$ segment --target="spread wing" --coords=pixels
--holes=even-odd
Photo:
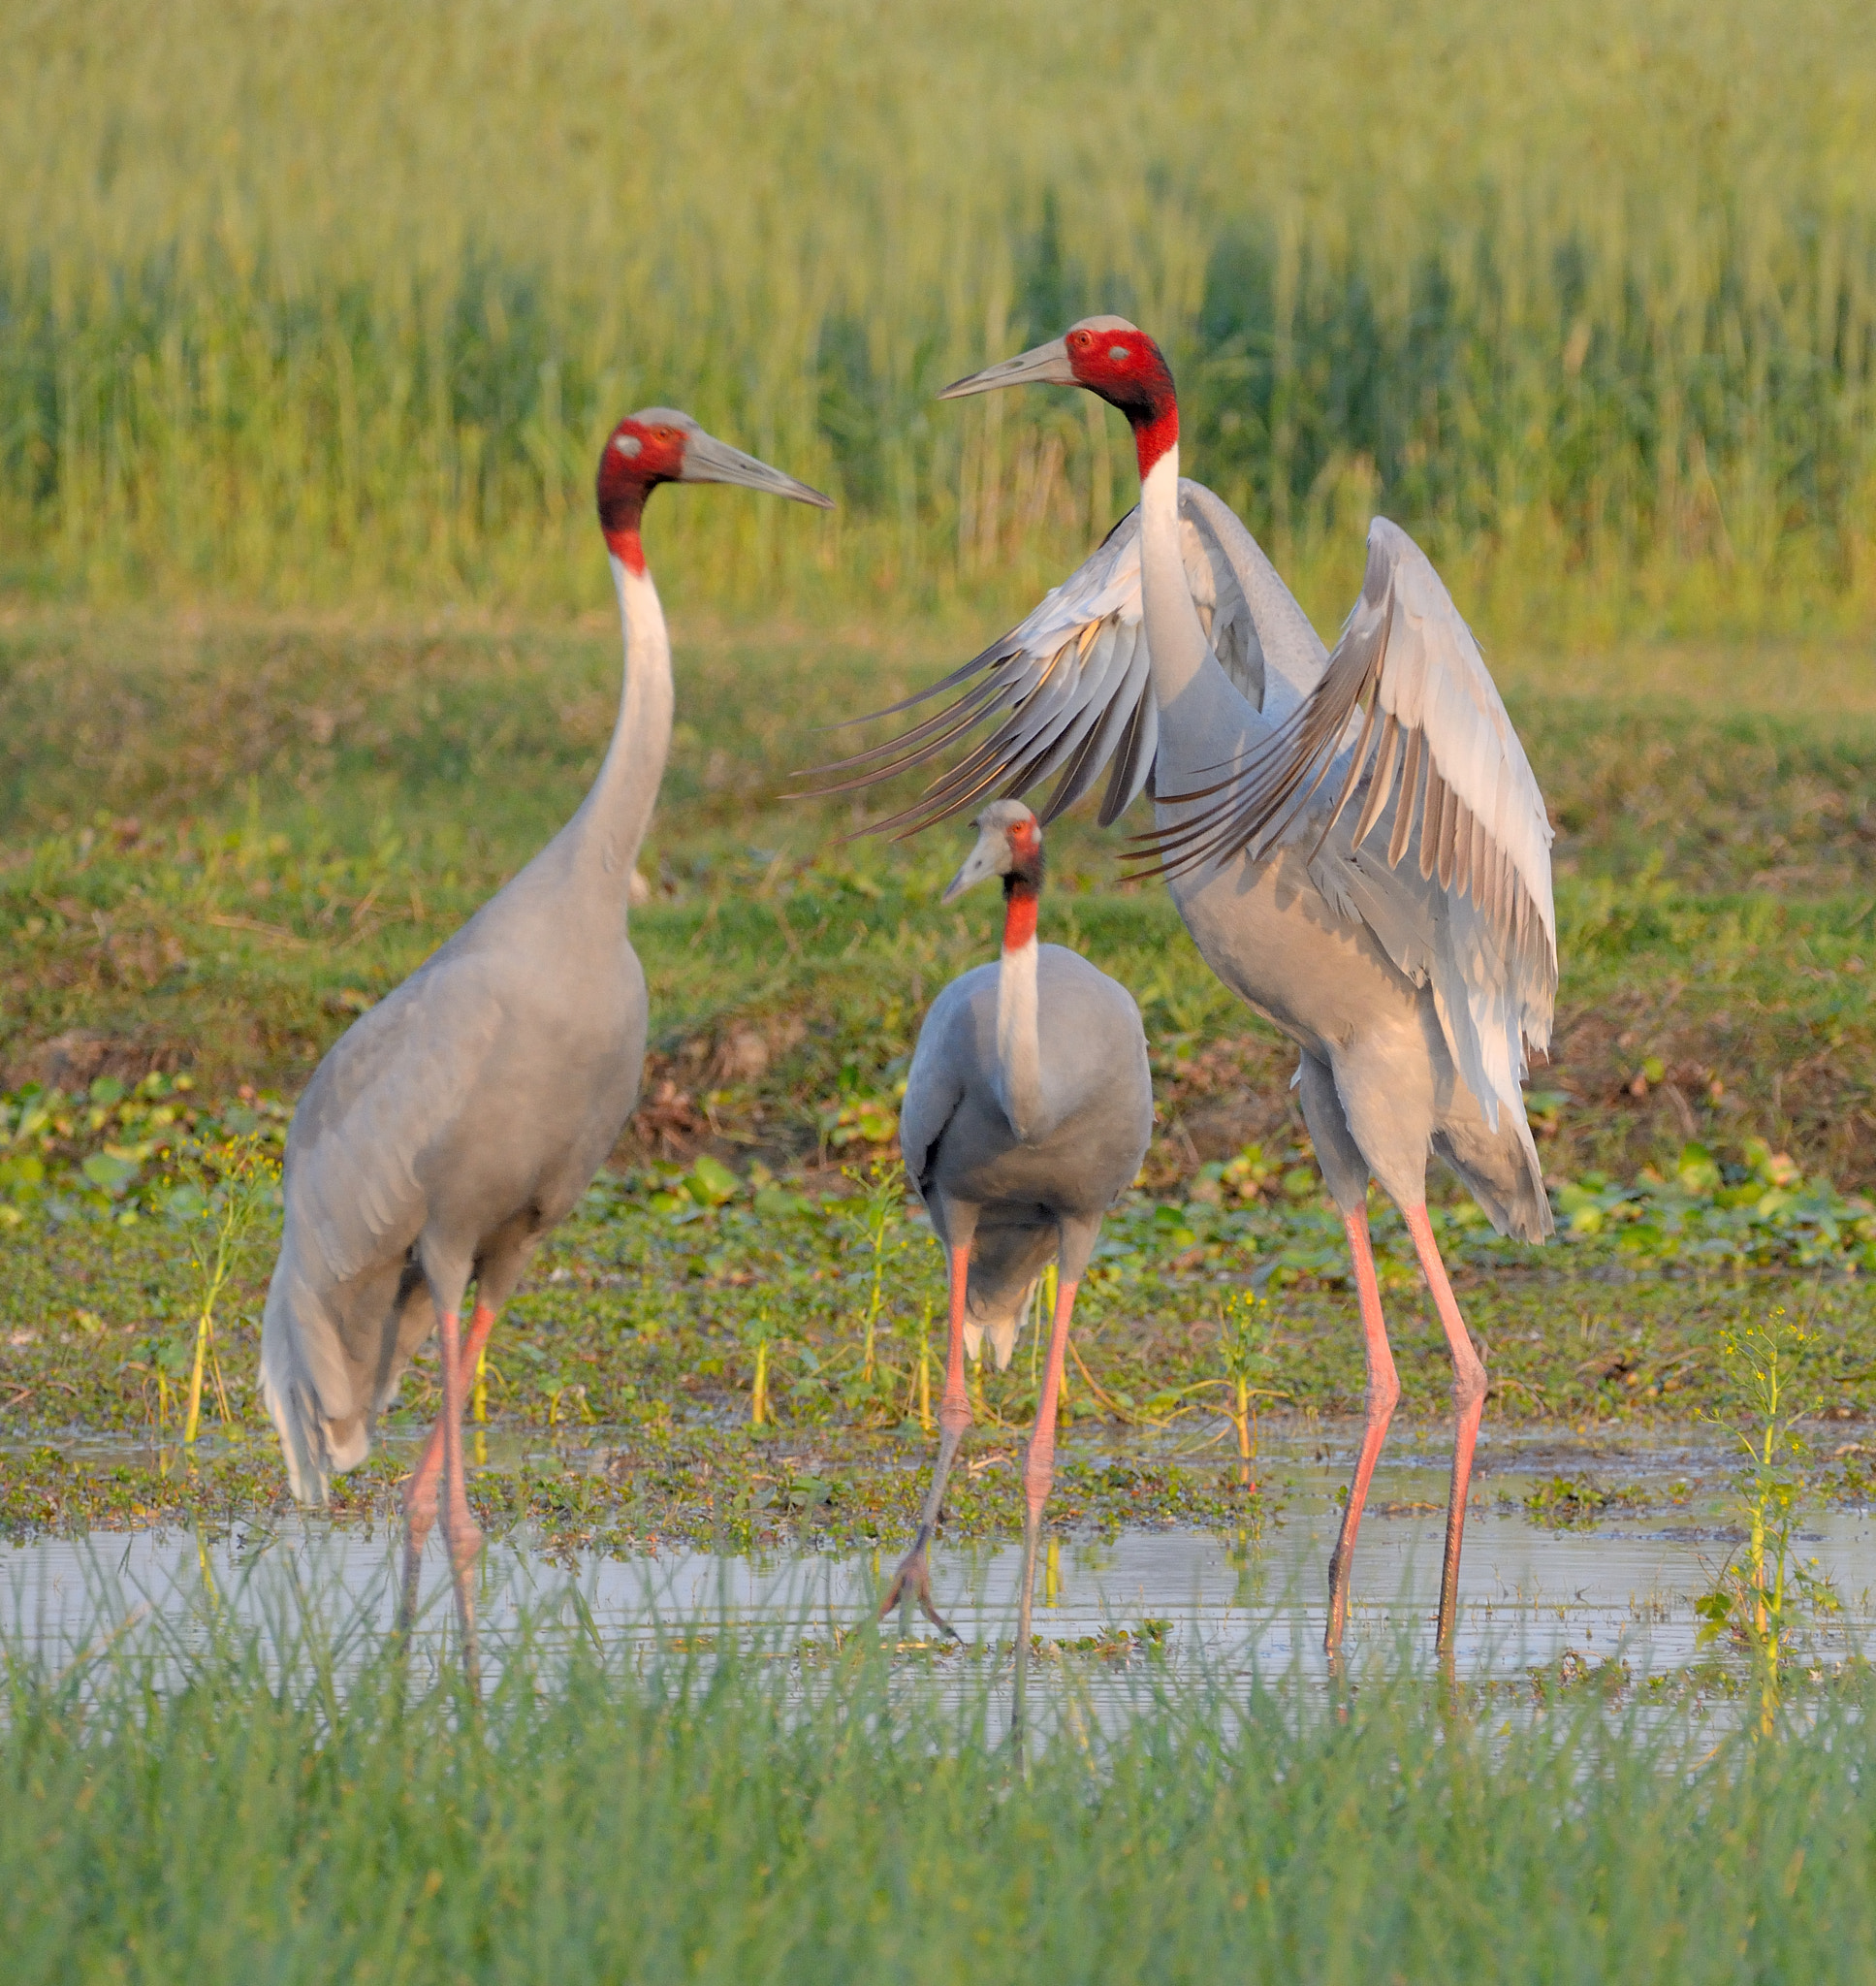
[[[964,755],[938,776],[915,803],[878,824],[875,830],[910,834],[992,797],[1016,797],[1053,778],[1057,784],[1038,815],[1046,825],[1107,777],[1098,818],[1104,826],[1123,815],[1151,780],[1159,733],[1143,620],[1137,506],[1069,578],[1053,590],[1016,628],[925,691],[874,716],[892,717],[952,690],[961,692],[942,709],[884,745],[821,769],[845,776],[820,793],[864,788],[964,748]],[[1289,711],[1320,676],[1325,653],[1314,630],[1254,540],[1220,498],[1201,485],[1181,481],[1183,546],[1189,583],[1215,655],[1253,708]],[[964,741],[986,723],[991,727],[970,747]]]
[[[1380,867],[1362,846],[1385,822],[1385,870],[1397,873],[1412,854],[1420,886],[1408,894],[1436,894],[1447,950],[1461,972],[1479,1066],[1465,1073],[1495,1123],[1494,1099],[1511,1101],[1524,1066],[1524,1045],[1547,1047],[1554,1006],[1557,967],[1547,813],[1531,767],[1478,647],[1430,562],[1404,531],[1385,519],[1372,523],[1364,589],[1315,689],[1227,778],[1205,792],[1168,798],[1211,802],[1155,837],[1161,866],[1172,873],[1220,862],[1248,848],[1256,859],[1291,837],[1325,787],[1335,796],[1315,844],[1320,849],[1352,803],[1360,802],[1344,858],[1372,880]],[[1358,708],[1364,712],[1355,742],[1346,743]]]

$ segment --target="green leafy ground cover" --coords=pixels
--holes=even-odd
[[[610,724],[618,638],[601,627],[454,631],[247,621],[49,616],[0,627],[0,1229],[8,1525],[18,1531],[273,1505],[282,1478],[251,1387],[265,1248],[237,1276],[214,1338],[221,1391],[192,1467],[173,1453],[194,1328],[177,1167],[240,1136],[278,1140],[296,1090],[335,1034],[436,944],[571,810]],[[963,840],[941,834],[906,849],[842,838],[864,819],[845,804],[781,800],[789,773],[834,749],[815,727],[927,680],[966,638],[876,639],[865,628],[773,638],[714,627],[681,647],[680,727],[634,928],[653,988],[653,1049],[642,1105],[605,1181],[548,1250],[491,1350],[482,1490],[491,1517],[532,1518],[557,1539],[890,1537],[904,1531],[928,1443],[918,1422],[920,1360],[939,1348],[942,1276],[930,1239],[897,1207],[875,1305],[855,1189],[890,1160],[897,1092],[925,1003],[994,943],[995,905],[937,904]],[[1683,1419],[1726,1402],[1714,1343],[1743,1313],[1779,1304],[1820,1323],[1819,1408],[1849,1419],[1875,1405],[1871,973],[1876,903],[1866,885],[1876,730],[1834,656],[1779,654],[1782,714],[1715,707],[1710,688],[1768,673],[1699,655],[1499,664],[1556,817],[1564,969],[1556,1058],[1534,1073],[1531,1106],[1562,1230],[1545,1252],[1495,1242],[1465,1200],[1439,1188],[1437,1217],[1470,1317],[1492,1346],[1496,1422]],[[1069,1376],[1065,1518],[1100,1526],[1124,1513],[1236,1523],[1248,1510],[1223,1462],[1221,1307],[1234,1289],[1270,1300],[1266,1410],[1302,1418],[1351,1411],[1362,1384],[1342,1246],[1287,1084],[1294,1056],[1222,992],[1157,892],[1115,882],[1113,843],[1071,821],[1052,835],[1046,935],[1078,945],[1137,991],[1151,1035],[1161,1122],[1140,1186],[1106,1228]],[[954,1522],[1000,1531],[1015,1519],[1008,1467],[1035,1398],[1033,1341],[981,1385],[983,1470],[959,1488]],[[1411,1414],[1442,1414],[1447,1364],[1395,1215],[1378,1201],[1374,1219]],[[406,1454],[394,1440],[346,1490],[347,1509],[381,1511]],[[776,1427],[747,1430],[757,1342],[768,1341]],[[434,1407],[431,1366],[420,1361],[391,1428],[416,1430]],[[130,1443],[101,1467],[85,1441]]]
[[[655,1542],[888,1544],[913,1520],[943,1353],[941,1258],[921,1221],[902,1217],[875,1257],[863,1233],[864,1199],[739,1180],[705,1158],[684,1174],[653,1165],[607,1180],[553,1243],[491,1346],[477,1492],[491,1522],[533,1522],[556,1543],[628,1552]],[[1262,1407],[1286,1430],[1359,1410],[1363,1371],[1334,1215],[1305,1202],[1242,1213],[1139,1194],[1114,1222],[1083,1292],[1064,1410],[1066,1455],[1054,1510],[1070,1526],[1161,1520],[1241,1525],[1283,1500],[1282,1473],[1259,1468],[1248,1493],[1231,1475],[1221,1325],[1232,1289],[1265,1288]],[[108,1215],[20,1225],[4,1302],[6,1407],[16,1441],[0,1507],[9,1533],[286,1508],[278,1456],[253,1383],[266,1259],[254,1258],[215,1343],[228,1409],[193,1457],[176,1445],[196,1318],[177,1227],[158,1216],[127,1229]],[[1490,1344],[1495,1425],[1660,1425],[1735,1405],[1715,1345],[1739,1315],[1781,1301],[1816,1328],[1819,1348],[1807,1375],[1819,1411],[1841,1423],[1876,1410],[1876,1315],[1860,1275],[1630,1258],[1604,1235],[1541,1253],[1491,1242],[1455,1209],[1435,1213],[1470,1319]],[[1037,1338],[1027,1333],[1008,1371],[974,1373],[972,1467],[948,1505],[955,1534],[1007,1533],[1021,1518],[1014,1474],[1037,1396]],[[1398,1216],[1377,1208],[1379,1250],[1410,1418],[1444,1414],[1449,1367]],[[419,1358],[371,1463],[339,1486],[340,1514],[380,1517],[440,1400],[432,1357]],[[750,1425],[757,1343],[765,1343],[770,1423]],[[869,1373],[864,1331],[876,1270],[881,1293]]]

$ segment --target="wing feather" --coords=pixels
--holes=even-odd
[[[1402,797],[1389,844],[1387,860],[1389,868],[1398,868],[1410,845],[1420,795],[1423,749],[1423,732],[1416,725],[1407,728],[1406,762],[1402,785]]]
[[[930,688],[874,716],[899,716],[932,697],[953,694],[950,702],[892,739],[818,769],[836,778],[813,793],[844,794],[930,764],[939,768],[917,800],[875,823],[871,831],[909,835],[996,794],[1013,798],[1054,780],[1041,818],[1047,824],[1086,796],[1107,772],[1098,817],[1105,826],[1122,815],[1150,785],[1160,733],[1144,630],[1137,508],[1127,515],[1095,552],[1014,629]],[[1189,584],[1220,663],[1254,707],[1287,712],[1298,706],[1323,668],[1325,650],[1266,557],[1222,500],[1201,486],[1181,482],[1182,548]],[[963,756],[943,763],[962,745]]]
[[[1463,1071],[1495,1125],[1498,1102],[1513,1099],[1527,1049],[1548,1047],[1557,972],[1548,816],[1526,755],[1474,639],[1429,561],[1402,529],[1379,518],[1371,528],[1363,591],[1316,686],[1262,745],[1205,793],[1167,796],[1176,801],[1210,801],[1156,839],[1160,865],[1172,873],[1224,861],[1244,849],[1259,855],[1289,831],[1323,787],[1335,782],[1319,850],[1359,788],[1367,787],[1345,856],[1352,862],[1392,809],[1385,866],[1398,874],[1411,852],[1420,881],[1437,885],[1446,939],[1438,977],[1458,972],[1439,996]],[[1360,705],[1367,713],[1351,749],[1348,740]],[[1394,755],[1398,736],[1405,740],[1397,786]],[[1468,1010],[1462,1025],[1454,1002],[1461,991]]]
[[[1377,747],[1375,766],[1369,782],[1366,800],[1352,837],[1354,847],[1359,847],[1376,824],[1391,793],[1400,751],[1400,728],[1397,721],[1390,712],[1383,721],[1382,737]]]

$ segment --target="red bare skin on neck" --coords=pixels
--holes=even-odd
[[[1173,377],[1157,341],[1138,330],[1102,330],[1080,328],[1068,333],[1065,340],[1076,380],[1124,413],[1133,430],[1139,472],[1143,480],[1178,438],[1178,411]]]
[[[1005,919],[1002,947],[1006,951],[1014,951],[1033,941],[1037,927],[1038,894],[1033,886],[1026,890],[1012,879],[1012,886],[1006,886],[1005,905]]]
[[[609,548],[632,574],[642,576],[646,569],[641,533],[644,507],[652,488],[682,478],[685,439],[682,430],[626,419],[620,422],[609,437],[599,462],[595,490],[599,521]]]
[[[1033,820],[1019,822],[1006,831],[1014,865],[1004,879],[1005,912],[1003,949],[1012,952],[1033,942],[1035,937],[1043,865],[1041,834]]]

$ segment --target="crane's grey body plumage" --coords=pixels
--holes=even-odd
[[[611,1151],[637,1100],[646,1040],[648,990],[627,928],[628,850],[607,862],[600,831],[585,811],[417,972],[353,1025],[322,1063],[294,1115],[286,1151],[284,1238],[263,1323],[263,1389],[284,1443],[294,1491],[302,1502],[324,1502],[330,1476],[359,1464],[410,1360],[436,1328],[435,1291],[461,1293],[474,1280],[480,1303],[498,1310],[520,1279],[540,1237],[568,1214]],[[653,778],[663,753],[653,724],[635,743],[636,773]]]
[[[997,1011],[1002,964],[981,964],[948,984],[934,1002],[919,1035],[902,1111],[901,1137],[906,1166],[946,1248],[971,1248],[965,1331],[972,1357],[987,1335],[1000,1367],[1006,1365],[1034,1282],[1060,1250],[1060,1274],[1076,1281],[1086,1267],[1103,1216],[1137,1174],[1152,1134],[1151,1082],[1140,1016],[1131,995],[1075,951],[1050,944],[1036,947],[1037,1005],[1047,1023],[1038,1031],[1046,1117],[1030,1138],[1019,1137],[997,1086]]]
[[[434,1329],[441,1337],[442,1412],[406,1490],[407,1536],[401,1623],[415,1613],[420,1554],[436,1514],[439,1474],[465,1662],[474,1685],[477,1666],[471,1570],[480,1540],[467,1502],[460,1434],[465,1388],[490,1329],[542,1236],[570,1211],[612,1149],[637,1100],[646,1041],[648,988],[627,929],[630,881],[670,747],[674,701],[668,630],[640,539],[645,499],[663,482],[730,482],[827,507],[821,495],[709,435],[685,413],[654,406],[621,420],[602,449],[595,492],[620,609],[625,674],[618,719],[600,772],[573,818],[463,928],[338,1041],[314,1073],[290,1125],[285,1160],[283,1238],[263,1319],[261,1384],[299,1500],[323,1504],[334,1473],[357,1466],[413,1355]],[[460,1310],[471,1282],[478,1299],[466,1339],[460,1334]]]

